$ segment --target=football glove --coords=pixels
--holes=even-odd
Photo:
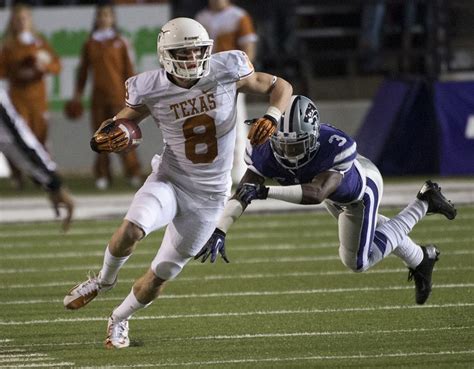
[[[105,152],[118,152],[122,151],[128,147],[128,141],[129,139],[125,131],[119,128],[111,118],[103,123],[100,128],[96,131],[92,138],[90,142],[91,149],[96,152],[100,153]]]
[[[253,123],[251,128],[248,134],[248,138],[251,145],[260,145],[267,141],[273,134],[277,128],[277,122],[275,118],[267,114],[262,117],[258,119],[251,121]]]
[[[194,258],[194,260],[201,258],[201,263],[204,263],[210,255],[210,262],[214,263],[217,257],[218,253],[220,254],[223,260],[227,263],[230,263],[226,255],[225,248],[225,238],[226,234],[217,227],[214,232],[210,238],[198,254]]]
[[[268,195],[269,188],[261,184],[248,183],[244,183],[242,186],[237,189],[236,195],[238,199],[247,205],[251,203],[252,200],[257,199],[267,199]]]

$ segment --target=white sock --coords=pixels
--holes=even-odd
[[[120,269],[125,263],[129,259],[130,255],[123,257],[116,257],[111,254],[109,250],[109,246],[105,249],[103,264],[102,268],[100,272],[100,282],[106,284],[112,284],[116,280],[118,273]]]
[[[410,237],[406,236],[402,240],[397,247],[393,250],[393,254],[401,258],[409,268],[416,268],[421,262],[423,258],[423,252],[420,246],[415,243]]]
[[[132,288],[131,292],[129,294],[118,307],[114,310],[111,317],[115,320],[121,321],[130,318],[135,312],[148,306],[150,304],[143,304],[138,301],[135,296]]]
[[[399,213],[399,214],[378,226],[376,230],[384,234],[391,245],[392,249],[394,249],[398,246],[419,220],[425,216],[428,207],[427,203],[416,198],[415,200]]]

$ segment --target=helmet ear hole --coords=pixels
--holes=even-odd
[[[210,61],[213,43],[204,27],[199,23],[191,18],[174,18],[163,26],[158,36],[157,43],[157,50],[160,63],[167,72],[177,77],[184,79],[196,79],[204,77],[209,73],[210,67]],[[200,53],[196,53],[195,57],[187,59],[176,57],[176,50],[196,49],[200,47]]]

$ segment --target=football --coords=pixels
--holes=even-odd
[[[136,147],[141,143],[142,139],[142,133],[140,128],[138,124],[133,121],[126,119],[117,119],[115,122],[116,126],[124,132],[127,136],[128,140],[128,144],[123,151],[127,151]]]

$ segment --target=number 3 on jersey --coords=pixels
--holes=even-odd
[[[334,141],[338,142],[338,146],[343,146],[347,141],[347,139],[341,136],[337,135],[333,135],[329,137],[328,141],[330,144],[334,142]]]
[[[185,139],[185,152],[186,158],[190,160],[193,164],[210,163],[215,159],[218,153],[217,144],[215,120],[206,114],[202,114],[186,119],[183,125],[183,132]]]

